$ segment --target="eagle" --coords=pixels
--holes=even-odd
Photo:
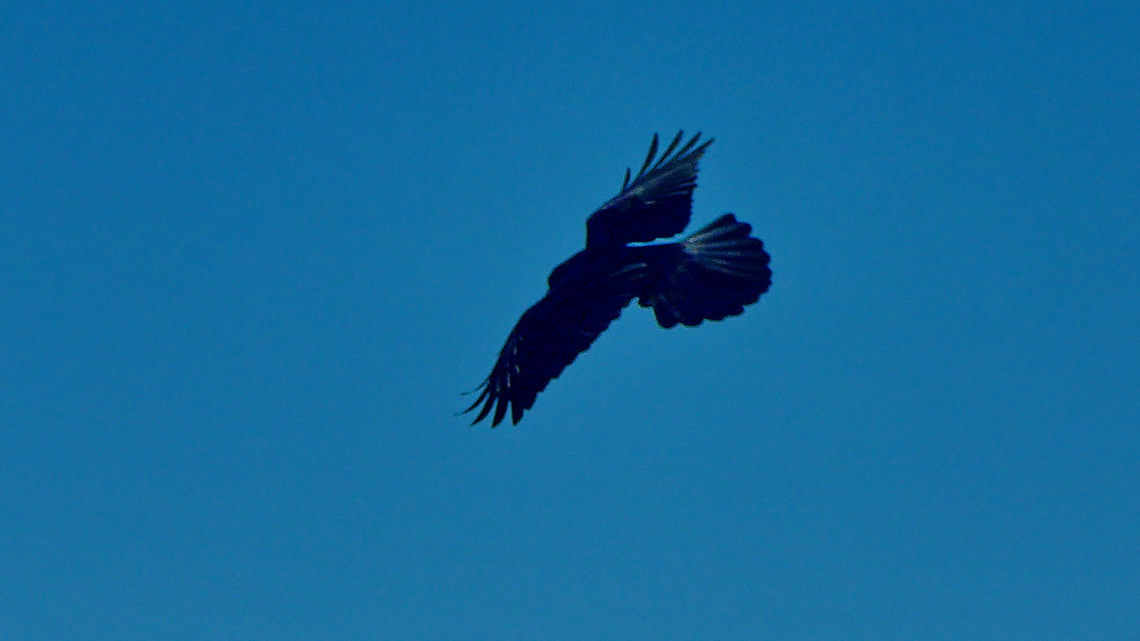
[[[506,340],[489,375],[475,390],[480,393],[464,414],[479,408],[472,425],[492,416],[491,427],[499,426],[509,411],[512,423],[517,424],[547,385],[596,340],[635,297],[641,307],[652,308],[658,324],[667,330],[679,324],[692,327],[742,314],[745,306],[755,303],[771,287],[770,259],[761,240],[750,235],[753,228],[728,212],[678,242],[648,243],[682,234],[690,221],[699,161],[714,140],[700,141],[700,132],[683,143],[683,130],[658,155],[659,137],[654,133],[643,165],[634,177],[628,167],[620,191],[586,219],[586,247],[556,267],[548,276],[548,293],[523,313]]]

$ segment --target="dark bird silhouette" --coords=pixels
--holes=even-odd
[[[698,145],[699,133],[682,145],[683,132],[679,132],[658,158],[658,136],[654,134],[645,161],[634,178],[628,168],[620,192],[586,219],[586,248],[556,267],[549,276],[547,294],[523,314],[507,339],[490,374],[478,388],[481,392],[464,414],[482,406],[472,424],[492,414],[492,428],[502,422],[509,409],[512,422],[517,424],[542,390],[597,338],[635,297],[642,307],[652,307],[660,327],[696,326],[705,320],[717,321],[743,313],[745,306],[755,303],[770,287],[769,257],[759,239],[750,236],[751,226],[727,213],[679,242],[645,245],[630,245],[671,237],[682,232],[689,222],[698,164],[713,139]]]

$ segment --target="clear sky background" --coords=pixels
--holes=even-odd
[[[0,635],[10,640],[396,639],[898,639],[1140,639],[1140,11],[1133,2],[860,3],[528,2],[464,3],[15,2],[0,11]],[[751,222],[773,256],[774,289],[742,317],[695,329],[659,330],[648,311],[633,307],[546,391],[520,426],[492,429],[457,418],[521,312],[543,294],[548,271],[583,245],[585,216],[618,189],[625,166],[640,163],[652,133],[682,128],[717,137],[702,165],[693,223],[730,211]]]

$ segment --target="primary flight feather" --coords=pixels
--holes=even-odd
[[[596,339],[635,297],[642,307],[652,307],[660,327],[696,326],[705,320],[717,321],[743,313],[745,306],[755,303],[771,286],[769,258],[760,239],[750,236],[751,226],[727,213],[679,242],[631,246],[680,234],[689,223],[699,161],[713,140],[702,142],[698,133],[682,145],[683,132],[678,133],[658,158],[659,137],[654,133],[647,156],[635,177],[628,168],[620,192],[587,218],[586,247],[550,272],[547,294],[523,314],[501,349],[499,357],[467,412],[480,408],[473,424],[491,416],[492,428],[502,422],[508,413],[516,425],[541,391]]]

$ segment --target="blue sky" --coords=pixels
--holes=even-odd
[[[0,290],[0,637],[7,639],[1136,639],[1140,632],[1140,252],[1139,11],[1130,3],[828,3],[811,6],[740,3],[60,3],[23,3],[0,10]],[[490,430],[453,416],[486,373],[517,316],[543,294],[547,272],[582,246],[586,214],[617,191],[625,166],[639,164],[652,133],[684,129],[717,137],[703,162],[694,223],[731,211],[752,224],[773,255],[774,289],[742,317],[694,329],[659,330],[646,310],[632,308],[550,387],[521,425]]]

